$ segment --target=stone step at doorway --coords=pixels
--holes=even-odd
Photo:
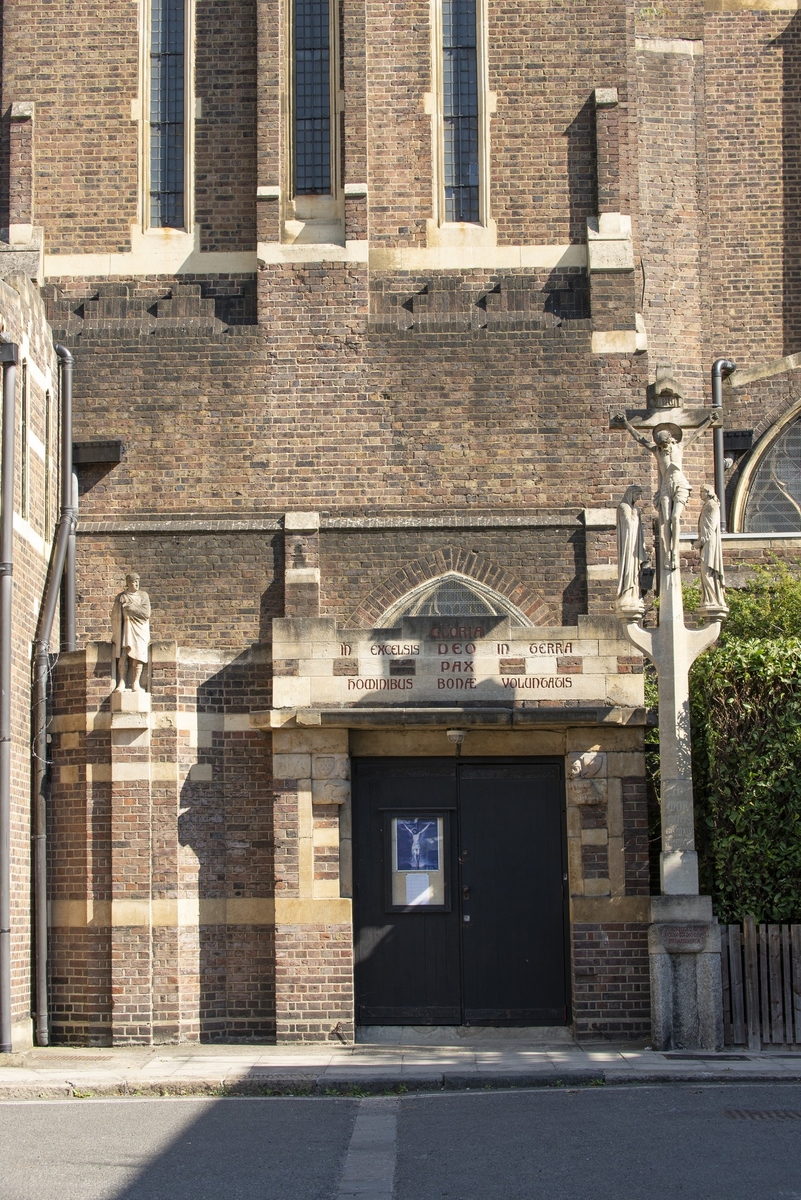
[[[359,1026],[356,1031],[356,1043],[361,1045],[422,1046],[435,1046],[498,1049],[506,1047],[517,1049],[529,1048],[542,1050],[576,1045],[572,1032],[568,1027],[559,1026],[513,1027],[497,1028],[480,1026]]]

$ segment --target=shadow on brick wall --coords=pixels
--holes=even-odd
[[[196,943],[180,948],[186,956],[186,979],[196,978],[198,993],[183,1011],[196,1011],[200,1041],[271,1040],[274,1035],[274,933],[264,911],[274,892],[273,833],[270,748],[265,735],[249,726],[248,712],[270,706],[269,662],[260,647],[254,647],[208,678],[200,677],[204,668],[181,664],[178,682],[179,705],[189,708],[196,702],[198,721],[198,748],[183,748],[191,755],[188,773],[181,789],[177,841],[193,855],[179,851],[185,879],[178,884],[191,892],[189,875],[195,858],[201,917]]]
[[[270,539],[269,545],[272,552],[272,577],[267,589],[261,594],[259,616],[259,643],[272,644],[272,619],[284,614],[284,605],[285,541],[283,531]]]
[[[594,214],[597,189],[597,171],[595,157],[595,146],[594,127],[595,116],[593,99],[588,99],[564,131],[567,142],[567,172],[569,193],[570,233],[571,242],[584,242],[586,238],[586,219]]]
[[[586,567],[587,557],[585,531],[581,529],[571,534],[568,540],[573,553],[574,561],[574,574],[562,592],[562,624],[566,626],[576,624],[578,615],[586,613],[588,600],[586,578]]]
[[[0,118],[0,229],[7,229],[10,221],[10,106]],[[0,14],[0,62],[2,62],[3,19]]]
[[[774,44],[781,46],[783,54],[783,166],[784,188],[784,305],[784,354],[792,354],[801,350],[801,14],[796,14]]]

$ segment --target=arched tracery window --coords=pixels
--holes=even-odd
[[[741,531],[747,533],[801,533],[801,414],[796,414],[795,418],[783,425],[761,455],[756,457],[741,486],[744,496],[742,515],[736,522]]]
[[[427,616],[496,616],[507,617],[516,625],[526,625],[530,624],[524,613],[510,601],[488,586],[457,572],[448,572],[443,575],[427,581],[407,593],[388,608],[376,624],[376,628],[388,628],[398,624],[404,617]]]

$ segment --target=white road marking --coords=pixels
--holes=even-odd
[[[398,1100],[390,1098],[366,1098],[361,1100],[353,1132],[344,1165],[336,1200],[392,1200],[393,1195],[397,1141]]]

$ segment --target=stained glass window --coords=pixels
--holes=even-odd
[[[185,23],[184,0],[152,0],[151,9],[150,74],[150,226],[185,228],[184,202],[185,178],[184,146],[185,128]]]
[[[744,532],[759,533],[801,532],[801,418],[788,426],[775,441],[759,463],[753,476],[746,501],[743,525]]]
[[[443,0],[443,102],[445,221],[450,222],[479,222],[479,132],[476,0]]]
[[[514,604],[486,585],[456,572],[449,572],[415,588],[394,603],[377,622],[377,626],[386,628],[405,617],[429,616],[478,617],[498,616],[510,618],[514,625],[528,625],[526,617]]]
[[[443,582],[422,596],[411,605],[406,616],[471,616],[494,615],[496,610],[487,598],[480,595],[466,584],[454,578],[446,578]]]
[[[330,25],[329,0],[295,0],[295,32],[294,131],[295,165],[295,194],[329,194],[331,190],[331,148]]]

